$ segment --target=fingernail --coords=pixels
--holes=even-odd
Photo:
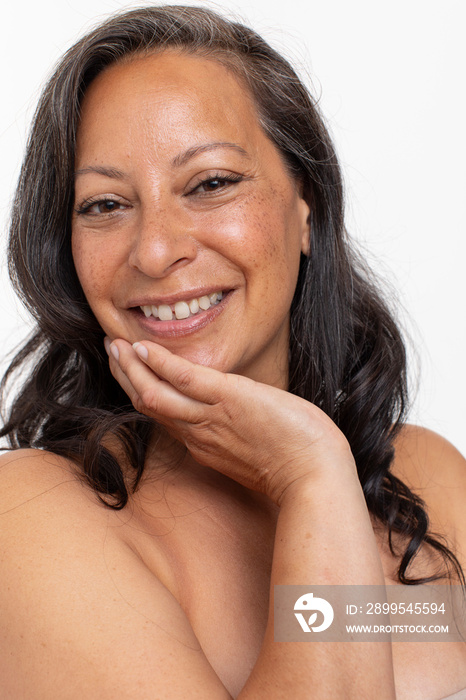
[[[119,361],[119,352],[117,346],[112,343],[110,345],[110,351],[112,355],[117,362]]]
[[[142,345],[139,342],[135,342],[132,347],[140,358],[144,360],[148,360],[148,351],[146,347]]]
[[[109,356],[110,354],[110,346],[111,342],[109,338],[105,336],[104,341],[104,346],[106,351]]]

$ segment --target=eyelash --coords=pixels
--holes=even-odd
[[[190,191],[185,196],[195,194],[196,190],[207,184],[216,182],[221,183],[230,183],[234,184],[240,182],[244,179],[242,175],[237,174],[223,175],[218,174],[218,175],[207,177],[201,181]],[[97,205],[108,203],[113,203],[118,205],[123,203],[113,198],[100,198],[98,199],[90,199],[86,200],[79,206],[75,210],[76,214],[81,215],[90,215],[91,208]],[[198,196],[208,196],[211,194],[215,194],[223,189],[222,185],[218,189],[212,190],[209,192],[203,192]],[[109,216],[117,212],[110,211],[108,212],[99,212],[99,214]],[[98,214],[93,214],[97,216]]]
[[[188,195],[194,194],[199,188],[206,184],[211,182],[228,183],[238,183],[244,179],[242,175],[238,174],[234,174],[226,175],[216,174],[216,175],[207,177],[198,183],[195,188],[188,192]],[[223,190],[223,186],[217,189],[210,192],[205,192],[199,196],[207,196],[210,194],[215,194],[218,190]]]
[[[124,204],[114,198],[110,198],[89,199],[84,201],[80,206],[76,207],[75,212],[79,215],[90,215],[90,209],[94,206],[107,203],[113,203],[117,205]],[[102,215],[111,215],[116,212],[110,212],[104,213],[98,212]],[[97,216],[98,214],[92,214]]]

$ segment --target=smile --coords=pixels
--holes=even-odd
[[[155,305],[144,305],[139,307],[144,314],[146,318],[153,317],[162,321],[183,320],[191,317],[199,313],[199,311],[205,311],[216,305],[222,300],[223,294],[222,290],[209,295],[205,295],[188,300],[181,300],[172,305],[165,304]]]

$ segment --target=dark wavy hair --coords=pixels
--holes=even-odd
[[[316,104],[288,62],[252,30],[206,9],[181,6],[163,6],[138,9],[113,16],[68,50],[48,83],[37,108],[13,208],[9,254],[10,273],[15,288],[37,322],[36,330],[10,365],[2,387],[33,361],[34,365],[11,407],[0,435],[9,437],[10,448],[31,447],[43,448],[76,461],[92,487],[109,507],[123,508],[143,473],[146,448],[155,428],[153,421],[137,413],[109,372],[102,331],[88,305],[75,272],[70,245],[74,155],[82,97],[93,78],[111,64],[170,48],[217,60],[235,74],[252,95],[263,130],[279,150],[292,175],[300,181],[311,210],[312,254],[301,258],[299,276],[291,311],[289,391],[316,404],[334,420],[350,443],[369,510],[388,529],[391,552],[402,556],[397,576],[402,583],[428,582],[446,573],[464,579],[459,562],[440,538],[432,536],[423,502],[390,472],[394,440],[400,429],[407,405],[405,348],[395,321],[359,258],[353,252],[345,233],[342,179],[334,149]],[[442,555],[444,571],[422,579],[408,576],[408,567],[424,542]],[[132,469],[132,479],[125,479],[117,457],[108,447],[107,435],[116,436]]]

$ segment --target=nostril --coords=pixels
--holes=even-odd
[[[177,260],[171,264],[167,270],[173,271],[174,270],[182,267],[190,263],[192,259],[193,258],[184,257]]]
[[[129,256],[129,266],[142,272],[147,276],[154,278],[163,277],[188,264],[197,257],[197,244],[189,235],[177,236],[179,237],[158,234],[154,236],[153,231],[148,233],[140,232],[139,237]]]

